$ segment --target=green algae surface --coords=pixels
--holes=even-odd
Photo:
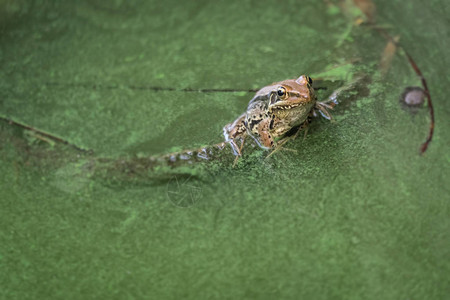
[[[419,2],[377,1],[377,24],[395,35],[417,62],[429,84],[436,115],[436,134],[426,154],[419,156],[419,148],[428,131],[429,117],[426,106],[413,115],[401,108],[399,98],[406,86],[420,86],[420,81],[399,48],[387,73],[377,70],[387,40],[368,26],[357,26],[342,6],[316,1],[234,1],[221,2],[195,1],[110,1],[0,1],[0,180],[0,299],[278,299],[445,299],[450,293],[450,222],[448,177],[450,161],[450,107],[446,104],[450,42],[448,22],[449,6],[442,1]],[[344,83],[363,73],[368,78],[353,91],[348,91],[333,112],[334,122],[318,118],[311,124],[307,137],[288,142],[285,149],[266,159],[267,153],[251,147],[233,169],[229,158],[171,169],[164,166],[148,170],[140,164],[147,156],[222,142],[222,127],[240,115],[253,95],[249,90],[302,74]],[[328,96],[329,90],[319,90],[320,97]],[[16,124],[32,127],[38,132],[24,129]],[[350,15],[357,18],[359,12],[353,8]],[[50,139],[45,133],[68,143]]]

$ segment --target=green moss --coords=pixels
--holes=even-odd
[[[2,121],[0,128],[0,287],[0,299],[92,298],[179,299],[230,298],[237,299],[443,299],[448,296],[449,254],[448,166],[449,120],[446,105],[449,57],[444,55],[449,47],[445,10],[434,9],[443,3],[385,1],[377,2],[378,24],[388,24],[393,35],[400,34],[402,44],[417,61],[427,79],[434,102],[437,124],[434,140],[424,157],[416,154],[427,133],[429,117],[425,108],[413,117],[399,107],[398,98],[405,87],[420,83],[400,50],[388,73],[382,76],[377,67],[386,41],[367,26],[355,26],[338,7],[311,0],[280,5],[277,1],[178,2],[96,1],[37,1],[27,6],[22,2],[0,1],[0,26],[4,29],[0,41],[0,116],[31,126],[93,152],[84,152]],[[252,90],[282,79],[293,78],[302,73],[325,79],[320,95],[323,100],[335,85],[345,84],[364,73],[365,79],[354,92],[346,93],[332,112],[336,122],[314,118],[304,139],[300,136],[271,157],[248,141],[243,156],[235,166],[228,148],[215,161],[172,168],[169,164],[151,165],[146,157],[222,142],[222,128],[243,112],[254,93],[240,92],[195,92],[203,89]]]

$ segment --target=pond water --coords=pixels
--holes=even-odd
[[[206,298],[407,299],[442,299],[450,293],[450,237],[449,184],[450,109],[446,104],[450,44],[449,5],[443,1],[418,2],[384,1],[235,1],[220,2],[198,1],[110,1],[4,1],[0,1],[0,150],[1,156],[0,269],[1,297],[9,299],[48,298]],[[254,90],[279,80],[297,77],[303,73],[322,80],[319,95],[324,100],[334,88],[364,74],[364,80],[345,92],[333,112],[334,122],[317,117],[311,124],[307,136],[287,143],[286,148],[267,158],[268,152],[249,146],[234,168],[230,148],[208,162],[149,169],[141,161],[166,153],[222,142],[222,127],[244,112]],[[407,87],[422,87],[404,49],[412,56],[427,80],[434,107],[436,123],[434,138],[424,155],[418,153],[429,132],[430,118],[427,104],[412,111],[402,106],[399,99]],[[398,39],[403,48],[386,48],[388,42],[379,29]]]

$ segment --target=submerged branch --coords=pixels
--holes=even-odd
[[[375,26],[372,27],[391,43],[402,50],[405,54],[411,66],[414,70],[417,76],[420,78],[423,89],[427,98],[427,102],[430,116],[430,122],[428,134],[426,140],[421,144],[420,151],[420,155],[424,154],[432,140],[433,135],[434,131],[435,123],[434,111],[432,103],[431,96],[427,83],[426,79],[423,75],[420,69],[410,54],[399,42],[397,38],[391,36],[384,28],[380,28]]]
[[[93,153],[93,150],[89,149],[85,149],[70,142],[64,139],[38,129],[21,123],[13,120],[2,117],[0,117],[0,120],[10,125],[16,126],[26,130],[31,131],[39,136],[43,137],[52,141],[55,142],[70,146],[78,151],[91,154]]]

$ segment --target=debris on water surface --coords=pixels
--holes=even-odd
[[[382,75],[386,75],[391,67],[394,56],[396,53],[397,49],[397,45],[400,37],[399,36],[395,36],[394,38],[388,40],[388,41],[382,53],[381,60],[380,58],[379,68],[380,70]]]
[[[422,88],[418,87],[407,87],[401,95],[399,100],[402,108],[407,111],[413,114],[416,114],[420,109],[422,107],[425,100],[425,92]]]
[[[361,11],[366,17],[368,22],[373,23],[374,23],[375,20],[376,8],[375,4],[370,0],[353,0],[354,3]]]

